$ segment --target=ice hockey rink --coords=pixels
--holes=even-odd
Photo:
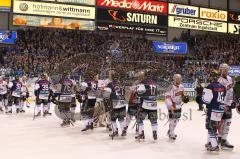
[[[206,151],[204,145],[206,142],[206,132],[204,124],[205,120],[204,113],[197,111],[198,107],[194,102],[192,102],[183,106],[183,111],[184,115],[176,130],[178,137],[176,141],[170,141],[166,135],[168,126],[164,126],[167,121],[167,119],[159,121],[158,141],[153,141],[151,128],[148,120],[145,121],[146,129],[145,128],[146,139],[142,142],[138,142],[134,140],[135,131],[132,127],[134,120],[131,124],[127,138],[119,137],[112,140],[108,135],[108,133],[105,128],[98,128],[88,132],[82,133],[81,130],[83,127],[83,122],[79,121],[76,122],[74,127],[64,128],[59,127],[61,120],[54,114],[46,118],[38,118],[33,121],[33,106],[27,110],[27,113],[18,115],[14,114],[10,115],[0,114],[0,145],[1,159],[69,159],[76,158],[99,159],[134,159],[158,159],[162,158],[169,159],[239,159],[240,157],[240,115],[234,111],[234,115],[230,133],[229,140],[235,147],[233,151],[223,150],[217,153],[216,152],[212,153]],[[159,107],[162,113],[166,111],[164,104],[159,102]],[[54,106],[52,106],[52,113],[54,110]]]

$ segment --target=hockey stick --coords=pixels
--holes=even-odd
[[[139,133],[140,135],[139,130],[139,123],[138,123],[140,116],[140,108],[141,104],[140,101],[140,97],[137,97],[138,105],[138,109],[137,114],[136,118],[137,116],[136,121],[136,128],[137,136],[136,140],[137,138],[140,143],[140,140]]]
[[[26,107],[29,108],[30,108],[30,104],[31,105],[29,101],[28,100],[27,98],[26,101],[26,105],[27,103]]]
[[[112,137],[111,135],[113,141],[114,138],[114,127],[112,121],[111,119],[111,121],[112,133]],[[112,111],[111,109],[110,116],[112,115]],[[113,109],[113,108],[112,107],[112,109]]]
[[[35,115],[37,104],[35,104],[34,109],[33,121],[34,119],[35,121],[36,115]]]

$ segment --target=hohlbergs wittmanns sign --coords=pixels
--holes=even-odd
[[[97,5],[101,7],[116,8],[121,9],[125,9],[138,11],[149,12],[159,13],[163,14],[167,14],[167,4],[166,2],[162,2],[150,0],[97,0]]]

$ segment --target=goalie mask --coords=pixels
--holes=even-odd
[[[221,76],[226,77],[227,77],[230,67],[229,68],[228,64],[224,63],[220,65],[219,70],[221,74]]]
[[[179,86],[181,84],[182,80],[182,76],[179,74],[174,74],[173,79],[173,81],[174,85]]]

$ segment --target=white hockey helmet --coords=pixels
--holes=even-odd
[[[220,65],[219,70],[221,74],[226,76],[228,73],[230,68],[228,64],[224,63]]]
[[[112,90],[110,88],[106,87],[105,86],[103,93],[103,98],[108,99],[109,99],[112,92]]]
[[[85,82],[81,82],[80,85],[80,89],[83,91],[85,91],[88,86],[89,85]]]
[[[139,84],[138,86],[137,84],[137,92],[138,94],[142,94],[146,92],[146,89],[144,85],[143,84]]]
[[[219,69],[221,72],[225,70],[229,71],[230,68],[228,64],[224,63],[222,65],[221,63]]]
[[[27,77],[26,76],[22,76],[22,80],[25,81],[27,80]]]

